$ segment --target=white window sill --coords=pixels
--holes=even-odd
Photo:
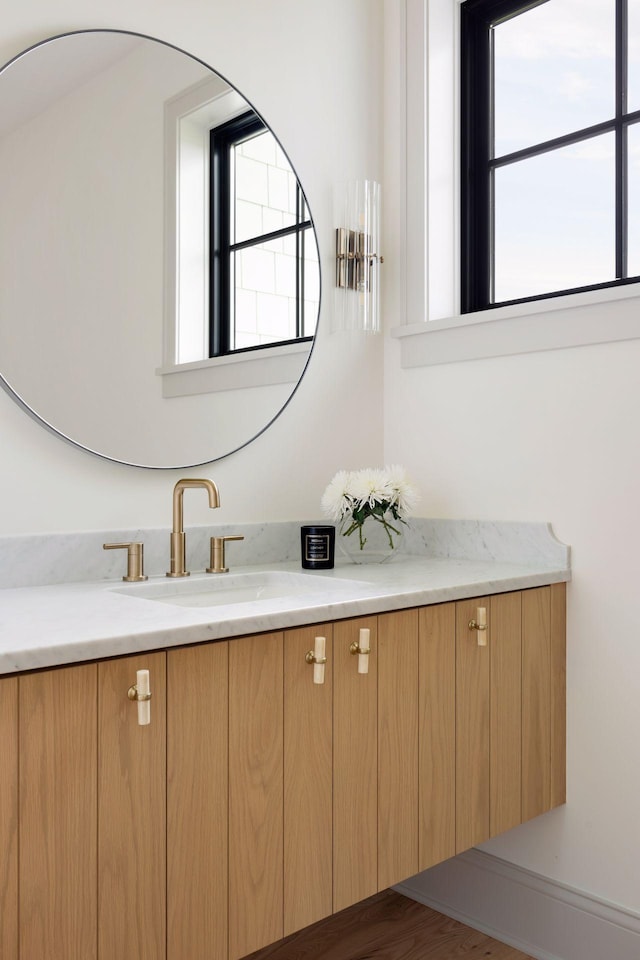
[[[425,366],[640,338],[640,284],[630,284],[624,286],[567,295],[550,299],[489,309],[485,311],[430,321],[404,325],[391,330],[391,336],[400,340],[401,352],[401,366],[405,368]]]
[[[279,345],[259,351],[242,353],[159,368],[155,371],[162,379],[162,396],[167,398],[280,384],[296,384],[304,371],[312,345],[308,341],[293,344]]]

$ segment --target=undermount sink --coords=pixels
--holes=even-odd
[[[200,576],[196,578],[170,579],[156,583],[123,587],[112,591],[129,597],[186,607],[205,607],[254,602],[275,599],[324,599],[330,602],[336,598],[354,595],[355,582],[321,577],[309,574],[275,571],[246,573]]]

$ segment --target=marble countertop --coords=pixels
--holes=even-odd
[[[405,555],[381,565],[356,565],[338,562],[332,571],[302,571],[299,563],[291,561],[236,568],[235,577],[274,571],[284,583],[287,574],[297,574],[297,594],[204,606],[184,606],[166,597],[161,602],[143,595],[168,589],[165,576],[152,577],[144,584],[125,584],[119,579],[0,589],[0,674],[4,674],[255,633],[539,586],[571,579],[568,562],[529,557],[523,562],[491,558],[469,559]],[[201,573],[189,577],[189,590],[196,590],[222,578]],[[301,576],[312,578],[307,592]]]

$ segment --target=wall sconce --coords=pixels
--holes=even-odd
[[[343,211],[339,221],[345,225],[336,229],[336,287],[334,321],[334,329],[340,329],[376,333],[380,332],[379,269],[383,259],[380,255],[380,186],[377,182],[367,180],[348,183],[346,190]]]

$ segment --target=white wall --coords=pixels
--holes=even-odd
[[[640,915],[638,800],[640,783],[637,743],[640,729],[640,648],[637,615],[638,580],[640,437],[635,421],[640,405],[640,340],[401,370],[398,341],[387,339],[385,365],[385,460],[403,463],[422,489],[422,513],[436,517],[551,521],[558,538],[572,546],[573,580],[568,589],[568,804],[485,845],[483,849],[534,872],[627,907]],[[384,87],[402,89],[401,24],[393,11],[386,34],[398,33],[387,46],[389,75]],[[388,322],[393,326],[404,320],[400,306],[412,292],[403,290],[401,270],[394,271],[387,301]],[[395,147],[387,151],[386,168],[402,180],[402,164]],[[605,322],[625,306],[613,303],[598,307]],[[447,280],[433,273],[428,284],[434,289]],[[397,123],[388,103],[387,131]],[[441,103],[451,99],[451,91],[439,89]],[[386,182],[402,197],[400,181]],[[478,872],[478,895],[487,878]],[[427,874],[422,889],[432,890]]]
[[[636,622],[640,512],[637,505],[640,447],[632,416],[640,405],[640,342],[623,343],[402,371],[390,345],[386,401],[386,458],[406,465],[421,486],[427,513],[436,516],[551,521],[559,538],[572,546],[573,580],[568,592],[568,807],[534,821],[484,847],[509,861],[640,911],[637,865],[640,854],[640,832],[637,825],[640,766],[635,762],[640,716],[637,678],[640,673],[640,647]]]
[[[248,447],[210,466],[186,471],[188,475],[211,475],[220,487],[222,504],[215,522],[316,517],[323,488],[337,468],[375,463],[382,455],[382,349],[379,340],[351,341],[329,331],[333,298],[333,187],[347,177],[381,178],[381,126],[379,112],[361,106],[378,100],[381,87],[381,3],[377,0],[319,0],[302,4],[294,0],[220,0],[207,4],[192,0],[116,0],[106,8],[95,0],[58,0],[54,6],[41,0],[26,0],[4,12],[0,62],[5,62],[32,43],[66,31],[98,27],[137,31],[168,41],[204,60],[233,82],[268,120],[290,156],[306,192],[319,235],[324,287],[318,338],[310,367],[292,402],[271,428]],[[0,481],[0,534],[170,525],[170,489],[183,471],[147,471],[100,460],[46,432],[0,391],[1,462]],[[195,495],[186,505],[187,523],[206,522],[211,518],[204,499]]]

